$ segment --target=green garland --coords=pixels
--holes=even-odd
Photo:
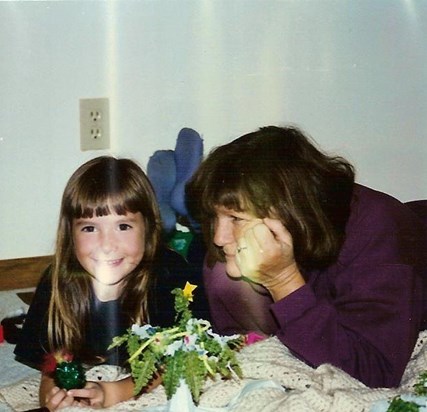
[[[405,394],[396,396],[388,402],[383,400],[375,403],[371,409],[371,412],[416,412],[427,411],[426,404],[427,406],[427,370],[419,375],[418,381],[413,385],[413,394]]]
[[[199,400],[202,388],[207,378],[214,378],[218,375],[224,378],[243,377],[235,355],[237,350],[245,344],[245,337],[241,335],[236,335],[229,337],[220,336],[212,332],[209,321],[194,318],[188,304],[193,300],[193,290],[197,287],[187,282],[183,290],[178,288],[171,291],[175,296],[175,325],[168,328],[162,328],[149,325],[133,325],[124,335],[114,338],[109,349],[126,343],[131,371],[135,384],[134,395],[139,394],[156,376],[160,375],[168,400],[174,395],[182,379],[188,385],[194,401],[197,405]]]
[[[423,371],[425,372],[421,373],[418,379],[418,381],[414,386],[414,393],[419,396],[427,396],[427,371]]]

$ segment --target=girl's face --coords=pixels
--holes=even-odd
[[[216,213],[214,232],[214,238],[213,240],[216,246],[221,247],[224,253],[226,261],[226,270],[229,276],[234,277],[241,277],[241,272],[236,262],[237,246],[238,239],[249,229],[263,221],[249,212],[239,212],[221,206],[215,207]]]
[[[95,294],[99,299],[105,301],[119,298],[123,279],[137,267],[144,255],[145,226],[142,214],[138,212],[124,215],[111,214],[106,216],[87,218],[74,219],[72,229],[76,257],[81,265],[92,277],[92,283]]]

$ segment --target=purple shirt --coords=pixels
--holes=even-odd
[[[204,278],[214,327],[219,333],[226,334],[258,331],[275,335],[298,357],[314,367],[324,363],[333,364],[371,387],[393,387],[398,386],[420,330],[423,326],[423,273],[427,268],[425,255],[426,231],[423,222],[408,208],[390,196],[359,185],[355,186],[350,215],[346,228],[346,238],[336,263],[323,270],[303,272],[307,284],[279,301],[273,302],[269,294],[263,287],[227,277],[223,263],[218,263],[211,269],[205,268]]]

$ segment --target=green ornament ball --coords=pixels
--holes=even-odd
[[[86,383],[85,373],[82,365],[76,362],[73,361],[69,362],[62,362],[57,365],[55,373],[55,382],[58,387],[66,390],[75,389],[79,389],[84,387]]]

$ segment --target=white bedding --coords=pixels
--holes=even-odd
[[[412,392],[412,387],[421,372],[427,370],[427,331],[422,331],[412,357],[405,372],[400,387],[395,389],[370,389],[340,370],[330,365],[322,365],[315,369],[311,368],[291,355],[289,351],[274,337],[243,348],[238,355],[243,371],[244,380],[208,382],[202,395],[198,411],[238,411],[275,412],[279,411],[312,412],[356,412],[369,411],[374,403],[382,399],[390,399],[395,395]],[[0,388],[0,411],[23,411],[38,407],[37,396],[39,376],[31,370],[24,370],[18,365],[19,372],[12,376],[13,381]],[[164,388],[160,387],[151,393],[142,395],[138,399],[122,403],[109,409],[115,411],[168,411]],[[10,345],[1,347],[1,363],[3,376],[4,364],[12,365],[13,360]],[[108,368],[99,368],[91,372],[97,378],[101,376],[107,379],[115,379]],[[248,386],[254,382],[262,383],[264,387]],[[21,372],[28,375],[22,380],[17,382]],[[68,408],[64,412],[81,411],[81,409]],[[178,412],[190,411],[195,409],[183,409]]]
[[[5,342],[0,345],[0,388],[21,380],[24,378],[35,374],[34,370],[14,360],[13,352],[14,346]],[[15,290],[10,291],[0,291],[0,321],[6,317],[14,316],[27,311],[28,307],[17,295]],[[32,291],[34,288],[30,289],[24,289],[18,291],[20,292]]]
[[[14,360],[13,350],[15,346],[7,343],[7,342],[0,343],[0,388],[8,386],[21,381],[26,378],[37,375],[38,373],[32,369]],[[0,291],[0,321],[6,317],[10,317],[27,311],[28,307],[16,294],[17,290],[10,291]],[[7,405],[1,402],[0,403],[0,412],[9,411],[13,410]],[[18,290],[24,292],[33,290],[35,288]]]

